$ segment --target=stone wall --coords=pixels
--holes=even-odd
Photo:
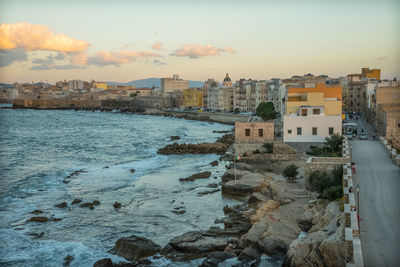
[[[56,99],[15,99],[13,103],[13,107],[18,108],[41,108],[45,109],[70,108],[78,107],[93,108],[97,108],[101,107],[101,100],[78,100]]]
[[[244,142],[247,143],[260,143],[262,144],[266,142],[273,141],[274,139],[274,122],[235,122],[235,142],[238,143]],[[248,136],[246,135],[246,131],[248,131]]]
[[[271,160],[284,161],[293,160],[297,155],[297,150],[292,147],[282,142],[273,142],[273,153],[266,153],[266,149],[263,147],[263,143],[247,143],[241,142],[243,143],[235,143],[235,151],[236,155],[245,155],[243,154],[252,155],[254,151],[259,150],[261,154],[259,155],[266,160]]]

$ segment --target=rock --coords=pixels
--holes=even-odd
[[[63,183],[67,184],[71,181],[65,179],[64,178]]]
[[[171,136],[170,139],[173,141],[178,140],[181,138],[178,136]]]
[[[109,168],[109,166],[107,165],[102,168],[104,169]]]
[[[163,148],[159,149],[157,153],[160,154],[216,154],[220,155],[224,154],[229,146],[230,145],[220,142],[211,143],[189,144],[179,144],[175,142],[175,143],[168,145]]]
[[[259,221],[266,216],[266,214],[276,210],[279,208],[280,204],[279,202],[272,200],[268,200],[267,202],[262,205],[259,209],[258,208],[255,215],[250,216],[250,221],[251,219],[252,224],[254,224]]]
[[[63,208],[67,207],[67,203],[65,202],[61,202],[63,203],[56,204],[55,207],[62,208]]]
[[[68,255],[64,258],[63,266],[69,266],[72,261],[74,260],[74,256]]]
[[[222,182],[226,183],[226,182],[230,181],[234,181],[235,179],[235,173],[234,169],[228,169],[221,178]],[[249,174],[253,174],[251,172],[246,170],[242,170],[236,169],[236,180],[238,180],[244,176]]]
[[[216,160],[214,161],[213,161],[209,164],[212,166],[218,166],[218,161]]]
[[[100,205],[100,201],[96,200],[95,199],[92,203],[94,204],[92,205]]]
[[[215,237],[226,236],[239,236],[245,233],[246,233],[249,228],[249,227],[238,226],[234,226],[230,228],[226,228],[222,229],[218,227],[214,226],[212,226],[202,235],[207,236]]]
[[[151,256],[159,252],[161,248],[160,246],[149,239],[133,235],[129,237],[124,237],[117,240],[113,249],[110,250],[109,253],[118,255],[130,261],[139,259]]]
[[[181,178],[178,180],[182,182],[187,181],[194,181],[196,179],[205,178],[209,178],[211,176],[211,172],[210,171],[206,171],[201,173],[195,174],[186,178]]]
[[[233,258],[236,256],[235,253],[231,252],[215,252],[208,255],[208,257],[198,266],[201,267],[218,267],[219,263],[220,263],[226,260],[226,259]]]
[[[71,205],[78,204],[83,201],[80,199],[74,199],[71,203]]]
[[[208,184],[207,187],[210,188],[217,188],[218,187],[218,183],[210,183],[212,184]]]
[[[37,214],[41,214],[44,212],[41,210],[36,209],[30,213],[37,215]]]
[[[179,215],[183,214],[187,211],[183,210],[174,210],[170,211],[172,212]]]
[[[345,255],[345,242],[343,237],[344,225],[344,214],[342,213],[331,220],[329,224],[323,228],[304,237],[293,241],[290,246],[282,266],[288,267],[313,266],[346,266]]]
[[[89,209],[94,209],[93,203],[89,202],[87,203],[80,204],[80,207],[89,207]]]
[[[111,259],[109,258],[104,258],[99,260],[94,263],[93,267],[114,267],[114,265]]]
[[[216,190],[203,191],[196,193],[201,196],[203,195],[210,194],[217,192],[221,191],[219,190],[221,189],[214,189]]]
[[[228,244],[227,238],[223,237],[213,237],[203,236],[202,232],[196,231],[191,231],[179,236],[175,237],[169,241],[168,245],[172,247],[175,250],[179,252],[195,254],[201,257],[200,253],[201,254],[213,251],[223,251]]]
[[[113,207],[116,209],[120,209],[121,207],[121,203],[117,202],[114,202]]]
[[[37,237],[38,238],[42,237],[44,234],[44,232],[39,232],[41,233],[28,233],[28,235]]]
[[[63,219],[61,218],[57,218],[55,217],[51,219],[54,221],[61,221]]]
[[[244,176],[235,183],[235,181],[229,181],[222,185],[222,193],[224,194],[240,196],[247,196],[253,193],[254,192],[258,192],[266,188],[267,185],[266,180],[267,178],[260,174],[249,174]]]
[[[269,196],[264,194],[261,192],[256,192],[252,193],[248,201],[249,204],[256,204],[260,202],[266,202],[271,199],[270,198]]]
[[[129,171],[132,173],[136,172],[135,171],[135,169],[131,168]]]
[[[48,218],[43,216],[34,216],[36,217],[32,217],[26,222],[47,222],[48,220]]]

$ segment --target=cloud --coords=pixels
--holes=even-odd
[[[379,56],[377,59],[381,61],[385,60],[389,57],[385,56]]]
[[[56,51],[60,52],[73,53],[86,51],[89,45],[89,43],[85,41],[72,38],[62,34],[56,34],[50,31],[50,29],[46,26],[38,24],[34,25],[22,22],[20,23],[10,24],[2,23],[0,26],[0,49],[4,49],[8,50],[21,48],[26,51],[43,50]]]
[[[206,56],[216,56],[220,55],[221,52],[225,52],[234,53],[236,52],[231,48],[226,46],[222,49],[217,48],[211,45],[205,45],[191,44],[187,44],[180,47],[182,48],[177,50],[172,53],[173,56],[184,57],[188,57],[193,59]]]
[[[48,56],[44,59],[35,59],[31,62],[34,64],[47,64],[45,65],[53,64],[54,62],[53,56],[51,55]]]
[[[27,59],[27,54],[21,49],[10,50],[6,50],[0,49],[0,67],[4,67],[10,65],[14,62],[19,61],[26,61]],[[1,38],[0,41],[1,43]]]
[[[153,60],[153,63],[159,65],[165,65],[166,63],[161,61],[157,59]]]
[[[229,52],[231,54],[237,53],[236,52],[233,48],[226,46],[224,46],[224,51]]]
[[[139,52],[133,51],[122,50],[118,52],[103,51],[97,52],[95,55],[88,58],[87,64],[92,65],[104,66],[109,65],[115,65],[129,63],[141,58],[156,57],[160,56],[159,54],[150,52],[142,51],[137,51]]]
[[[61,60],[65,59],[65,54],[63,53],[59,53],[61,52],[57,53],[57,55],[53,58],[57,60]]]
[[[31,67],[30,70],[53,70],[51,69],[60,70],[66,70],[75,69],[79,69],[82,67],[75,65],[71,64],[65,65],[47,64],[43,63],[44,64],[36,65]]]
[[[157,50],[161,50],[163,43],[159,42],[155,43],[152,45],[153,50],[154,49]]]

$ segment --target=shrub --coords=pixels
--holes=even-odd
[[[321,194],[320,198],[331,200],[337,199],[343,196],[343,189],[342,185],[343,177],[343,169],[341,166],[337,166],[332,172],[330,176],[324,171],[317,170],[311,173],[309,177],[309,181],[311,186],[311,189],[316,191]]]
[[[298,172],[297,170],[299,167],[293,164],[291,164],[287,166],[283,171],[283,176],[287,178],[292,178],[297,176]]]
[[[277,115],[273,104],[272,102],[262,102],[264,103],[260,103],[256,109],[256,115],[260,117],[265,121],[272,119],[275,119]]]
[[[322,193],[324,189],[328,188],[331,184],[330,178],[327,174],[326,172],[323,172],[319,170],[315,170],[317,171],[312,172],[309,177],[309,181],[313,190],[317,191],[320,193]]]
[[[273,143],[269,142],[265,143],[264,142],[263,146],[266,150],[266,153],[273,153]]]
[[[260,154],[261,152],[257,149],[253,151],[253,154]]]
[[[341,185],[336,185],[338,186],[330,186],[330,187],[323,190],[321,197],[325,199],[332,200],[334,200],[342,197],[343,195],[343,189]]]
[[[343,136],[342,136],[338,134],[334,134],[329,137],[326,137],[324,145],[322,148],[315,146],[310,146],[311,151],[305,152],[309,155],[327,157],[341,157],[342,155],[342,148]]]

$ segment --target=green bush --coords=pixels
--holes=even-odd
[[[330,175],[329,175],[324,171],[317,170],[311,173],[309,177],[309,181],[311,186],[311,189],[320,193],[321,194],[321,198],[325,199],[332,200],[339,198],[343,196],[343,189],[342,185],[343,177],[343,169],[340,165],[334,169]]]
[[[325,199],[332,200],[334,200],[342,197],[343,195],[343,189],[341,185],[337,185],[339,186],[330,186],[330,187],[323,190],[321,197]]]
[[[260,154],[261,152],[257,149],[253,151],[253,154]]]
[[[277,117],[276,112],[274,106],[272,102],[262,102],[264,103],[260,103],[256,109],[256,115],[260,117],[265,121],[272,119],[274,119]]]
[[[293,164],[291,164],[286,167],[285,168],[283,171],[283,176],[287,178],[292,178],[297,176],[298,175],[298,171],[297,170],[299,167]]]
[[[265,143],[264,142],[263,146],[266,150],[266,153],[273,153],[273,143],[269,142]]]
[[[326,137],[324,145],[322,148],[315,146],[310,146],[311,151],[305,152],[309,155],[324,157],[341,157],[342,155],[342,145],[343,139],[344,137],[338,134],[334,134],[329,137]]]
[[[320,193],[322,193],[324,189],[328,188],[331,184],[331,179],[325,171],[323,172],[319,170],[315,170],[317,171],[312,172],[309,177],[309,181],[311,185],[312,188],[311,189]]]

